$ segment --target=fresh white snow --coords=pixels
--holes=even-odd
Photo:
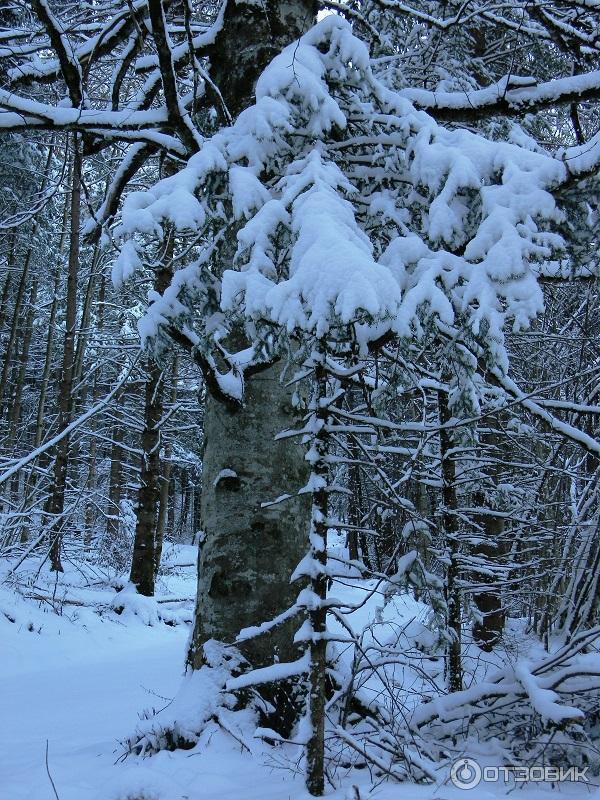
[[[185,698],[191,704],[210,706],[215,698],[194,696],[202,690],[202,682],[182,678],[189,627],[183,624],[172,626],[142,614],[115,614],[110,607],[114,593],[107,584],[97,585],[71,564],[55,589],[55,597],[73,601],[62,606],[62,616],[52,611],[50,602],[18,598],[11,589],[0,588],[0,800],[52,800],[56,798],[46,769],[46,746],[48,742],[48,768],[60,800],[308,800],[303,775],[288,744],[266,744],[259,729],[252,735],[248,726],[239,728],[242,744],[217,724],[210,722],[194,749],[160,753],[146,758],[130,755],[125,759],[123,741],[143,725],[149,713],[165,708],[166,715]],[[470,795],[450,784],[445,769],[437,785],[421,786],[373,780],[366,770],[345,774],[342,769],[335,775],[339,787],[326,793],[333,800],[466,800],[470,797],[485,800],[504,796],[508,786],[482,783]],[[187,600],[174,605],[189,611],[193,605],[194,575],[194,548],[184,547],[165,553],[165,561],[174,568],[159,584],[160,600]],[[341,604],[358,608],[349,618],[357,628],[366,624],[383,600],[376,592],[362,605],[370,583],[357,588],[351,577],[336,584],[335,597]],[[416,632],[425,630],[418,618],[423,608],[408,596],[395,598],[379,612],[380,624],[410,624]],[[579,784],[561,784],[560,798],[600,797],[596,787]],[[547,800],[556,796],[548,783],[525,786],[523,800]],[[44,567],[28,591],[43,594],[52,589],[52,576]],[[75,598],[96,606],[75,606]],[[235,715],[226,716],[235,732]]]

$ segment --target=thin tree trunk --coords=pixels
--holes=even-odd
[[[2,371],[0,375],[0,418],[4,417],[5,409],[4,400],[7,387],[7,379],[12,361],[22,304],[27,284],[33,249],[33,243],[27,249],[20,280],[17,288],[14,311],[3,363]],[[17,243],[16,234],[12,233],[9,247],[8,268],[8,275],[4,290],[8,292],[10,273],[16,262],[16,247]],[[48,152],[40,188],[40,195],[44,190],[48,181],[53,155],[53,145]],[[29,241],[33,242],[38,229],[38,222],[37,217],[33,223]],[[5,312],[2,308],[2,322],[0,329],[3,325]]]
[[[190,513],[191,509],[190,472],[188,469],[184,469],[182,475],[186,481],[181,484],[181,503],[179,519],[178,532],[179,539],[183,541],[186,535],[186,529],[189,524]]]
[[[57,264],[54,274],[54,289],[49,318],[43,369],[41,378],[37,403],[36,417],[34,433],[33,447],[34,451],[41,445],[44,431],[45,404],[52,362],[52,354],[54,343],[55,324],[58,305],[59,271]],[[33,469],[29,472],[24,491],[27,496],[28,500],[34,497],[37,484],[37,473]],[[24,524],[21,529],[21,541],[25,542],[28,538],[28,525]]]
[[[307,745],[307,771],[306,784],[311,796],[322,796],[324,792],[325,748],[325,719],[327,648],[326,626],[327,616],[326,602],[327,590],[327,547],[329,510],[328,505],[329,489],[328,482],[328,437],[329,409],[325,402],[327,398],[326,350],[323,344],[320,354],[320,360],[315,369],[315,380],[314,415],[319,424],[312,448],[316,455],[313,465],[313,473],[319,487],[313,494],[312,527],[310,541],[310,556],[315,565],[310,578],[310,590],[318,600],[309,613],[311,633],[310,648],[309,698],[310,736]]]
[[[36,277],[32,284],[29,299],[29,306],[23,332],[23,342],[21,351],[19,357],[19,363],[10,413],[10,422],[11,426],[10,441],[10,446],[13,446],[16,440],[21,420],[23,387],[24,389],[27,368],[29,364],[29,357],[30,349],[33,333],[33,326],[37,301],[38,285],[38,281]]]
[[[445,578],[445,595],[447,610],[447,627],[450,637],[447,647],[446,673],[448,689],[451,692],[461,691],[463,686],[461,648],[462,635],[461,620],[461,596],[458,584],[459,572],[459,550],[456,487],[456,466],[451,451],[453,445],[451,435],[446,427],[440,427],[440,450],[442,485],[442,520],[445,542],[445,551],[447,563]],[[451,419],[447,396],[442,392],[438,392],[439,419],[442,426],[446,425]]]
[[[156,545],[158,510],[160,494],[161,444],[160,424],[163,416],[163,402],[164,374],[162,368],[151,355],[147,359],[144,414],[144,425],[141,442],[142,446],[141,470],[136,513],[136,524],[130,578],[140,594],[150,596],[154,594],[156,562]],[[173,236],[172,232],[166,244],[162,265],[157,271],[154,283],[154,291],[161,295],[170,283],[173,248]]]
[[[81,161],[78,136],[74,134],[72,139],[73,159],[70,219],[70,230],[64,343],[59,394],[59,418],[58,431],[63,431],[69,424],[71,416],[76,332],[77,289],[79,262],[81,196]],[[51,540],[50,561],[52,570],[62,572],[61,554],[64,505],[69,457],[70,436],[64,436],[57,446],[54,467],[52,494],[46,509],[51,516]]]
[[[147,596],[154,595],[155,573],[155,538],[157,523],[157,508],[160,490],[160,423],[163,412],[163,369],[150,357],[147,361],[144,414],[144,429],[142,435],[142,459],[136,518],[136,526],[130,579],[140,593]]]
[[[77,339],[77,344],[74,362],[74,382],[77,383],[81,380],[85,355],[86,347],[89,337],[89,328],[93,303],[95,286],[96,286],[97,271],[100,257],[100,248],[96,244],[92,258],[92,263],[84,300],[80,323],[80,328]],[[102,321],[100,320],[96,330],[102,330]],[[103,305],[99,306],[102,310]]]
[[[171,459],[172,455],[172,447],[170,439],[165,445],[160,479],[159,502],[158,516],[156,529],[155,558],[154,568],[156,575],[160,567],[165,531],[167,522],[169,503],[169,492],[171,481],[172,463]],[[174,356],[171,377],[172,382],[170,403],[173,408],[177,401],[178,357]]]
[[[98,446],[97,439],[94,434],[97,426],[97,418],[93,417],[90,423],[91,438],[88,461],[88,471],[86,486],[89,492],[95,493],[97,478],[97,456]],[[96,507],[92,496],[86,503],[84,530],[84,541],[87,546],[91,543],[96,520]],[[106,291],[106,277],[103,273],[101,277],[98,295],[96,329],[101,335],[104,328],[104,314]],[[102,377],[97,370],[94,379],[92,403],[95,404],[99,399],[102,386]],[[76,354],[76,371],[81,375],[83,356],[79,360]],[[83,322],[81,327],[86,327],[89,323],[89,313],[84,326]],[[90,278],[90,285],[93,279]],[[91,298],[89,304],[91,308]],[[78,354],[80,349],[78,346]]]
[[[17,336],[22,313],[22,307],[28,280],[32,253],[31,246],[26,253],[23,268],[17,289],[10,329],[6,345],[0,379],[0,418],[4,418],[8,405],[6,396],[9,381],[8,380],[11,368],[14,363],[14,354],[17,341]]]
[[[176,471],[171,464],[171,490],[170,488],[171,501],[168,507],[168,516],[167,523],[169,530],[174,531],[176,526],[176,510],[177,488],[178,483]]]
[[[0,303],[0,332],[3,332],[8,306],[8,300],[12,283],[12,269],[14,265],[14,243],[15,235],[13,230],[9,238],[7,265],[7,272],[2,293],[2,297]]]
[[[111,449],[107,515],[106,516],[106,534],[109,542],[116,542],[119,536],[122,468],[123,448],[122,450],[123,434],[122,411],[121,407],[122,399],[122,393],[116,400],[113,412],[114,419],[111,438],[112,442]]]
[[[360,533],[358,529],[362,523],[363,508],[362,485],[360,467],[358,463],[359,455],[358,448],[353,437],[349,437],[348,448],[352,460],[348,468],[348,486],[350,493],[348,500],[348,521],[354,527],[347,534],[349,559],[358,561],[362,555],[367,567],[372,569],[373,565],[370,563],[369,554],[366,545],[364,533]]]
[[[499,642],[503,632],[505,623],[505,613],[503,607],[501,587],[497,586],[498,581],[488,570],[482,573],[474,571],[470,578],[481,587],[472,596],[474,605],[481,616],[473,625],[472,630],[474,642],[485,652],[490,652]],[[479,532],[480,541],[470,549],[477,562],[488,561],[491,567],[497,564],[504,553],[504,517],[493,514],[492,505],[483,491],[474,494],[475,503],[486,508],[487,513],[474,516],[474,520],[483,535]],[[500,434],[494,430],[481,432],[481,443],[484,448],[489,448],[494,462],[486,469],[491,495],[495,494],[499,476],[499,466],[503,452]]]
[[[14,390],[11,401],[9,421],[10,425],[7,448],[15,457],[21,421],[23,392],[29,360],[30,349],[33,333],[33,328],[38,288],[38,281],[36,277],[32,285],[29,298],[28,309],[22,336],[23,342],[15,372]],[[20,470],[14,476],[11,482],[11,494],[16,502],[23,496],[24,477]]]

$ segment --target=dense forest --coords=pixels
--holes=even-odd
[[[359,800],[382,781],[440,784],[465,757],[485,763],[600,771],[600,3],[596,0],[282,0],[82,0],[7,0],[0,4],[0,633],[12,642],[39,636],[52,649],[54,616],[73,628],[95,624],[189,631],[181,687],[164,709],[132,719],[120,745],[124,763],[150,764],[161,753],[203,753],[217,734],[255,760],[304,776],[309,795],[348,791]],[[108,800],[226,796],[194,781],[180,794],[151,779],[128,793],[97,795]],[[187,567],[191,587],[182,598],[168,581]],[[46,787],[61,795],[51,776],[46,739]]]

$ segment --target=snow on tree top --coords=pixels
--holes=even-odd
[[[213,338],[223,339],[234,319],[243,321],[252,339],[256,323],[319,337],[355,325],[354,335],[364,343],[389,331],[408,337],[421,327],[423,316],[447,326],[464,325],[481,340],[502,371],[508,367],[503,335],[509,321],[516,331],[527,326],[542,309],[542,297],[531,263],[549,259],[562,243],[548,228],[562,217],[549,190],[567,176],[564,162],[513,142],[493,141],[467,130],[444,128],[402,94],[391,91],[373,75],[366,48],[343,19],[331,14],[273,60],[258,80],[255,104],[241,113],[234,124],[213,136],[179,173],[126,201],[118,234],[135,242],[123,251],[115,272],[118,280],[139,267],[141,249],[160,233],[165,222],[206,238],[195,268],[182,267],[176,274],[170,291],[154,297],[141,328],[150,339],[167,323],[193,326],[205,350]],[[235,257],[220,258],[213,244],[215,228],[229,238],[238,237]],[[210,303],[205,288],[208,275],[212,293]],[[209,188],[218,184],[218,202]]]

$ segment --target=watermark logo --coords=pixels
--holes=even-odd
[[[462,789],[471,789],[477,786],[481,782],[483,773],[482,769],[478,763],[473,759],[469,758],[461,758],[452,765],[450,773],[450,779],[455,786]]]
[[[464,757],[453,763],[450,772],[450,779],[453,785],[458,788],[467,790],[475,788],[482,782],[495,783],[502,781],[519,783],[532,782],[588,782],[587,772],[590,767],[559,767],[535,765],[531,766],[488,766],[482,767],[475,759]]]

